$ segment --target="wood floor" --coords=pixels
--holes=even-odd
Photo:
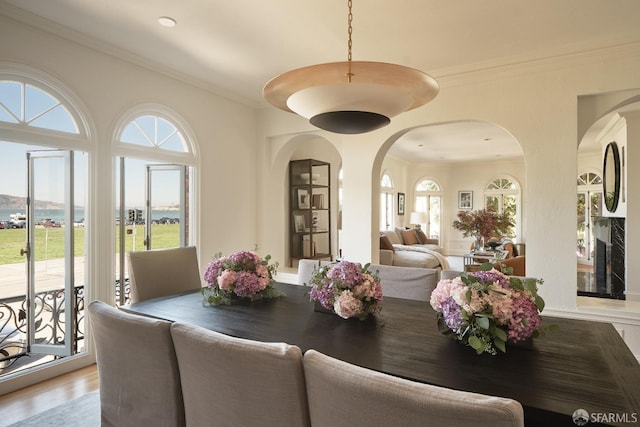
[[[0,397],[0,426],[6,426],[25,419],[31,416],[98,389],[98,376],[95,364],[78,370],[43,382],[5,395]]]

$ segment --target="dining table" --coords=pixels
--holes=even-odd
[[[640,409],[640,364],[611,323],[543,316],[542,326],[556,325],[555,330],[535,339],[531,346],[508,346],[506,353],[481,354],[438,331],[436,313],[428,302],[384,297],[380,314],[365,320],[341,318],[334,313],[317,312],[309,297],[309,288],[285,283],[274,283],[283,296],[238,304],[213,306],[204,303],[200,291],[194,291],[148,300],[119,307],[126,312],[177,322],[187,323],[236,337],[265,342],[283,342],[298,346],[303,352],[313,349],[335,358],[366,368],[413,381],[459,390],[515,399],[523,405],[526,426],[574,426],[573,416],[581,409],[590,415],[590,425],[630,425],[629,421],[637,420]]]

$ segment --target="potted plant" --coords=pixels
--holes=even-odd
[[[464,237],[474,236],[475,240],[476,251],[483,248],[482,239],[488,240],[490,237],[497,236],[510,235],[515,224],[507,213],[500,214],[493,209],[486,208],[473,211],[462,211],[458,212],[458,219],[453,222],[453,227],[458,230],[463,232]]]

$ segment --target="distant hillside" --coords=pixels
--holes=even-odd
[[[14,209],[18,211],[24,212],[26,208],[26,198],[24,197],[15,196],[3,194],[0,194],[0,209]],[[64,204],[56,202],[44,201],[35,201],[34,205],[35,209],[64,209]]]

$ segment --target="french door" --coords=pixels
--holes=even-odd
[[[127,252],[188,246],[189,242],[189,187],[190,167],[183,165],[166,163],[162,164],[140,159],[120,157],[116,164],[117,175],[116,198],[116,246],[118,254],[116,264],[116,304],[121,305],[128,303],[128,267],[125,256]],[[120,283],[125,285],[120,289]]]
[[[74,342],[76,323],[74,281],[74,206],[74,153],[70,151],[49,150],[27,152],[27,194],[26,247],[21,250],[21,254],[27,258],[27,280],[28,284],[27,301],[27,353],[44,354],[58,356],[70,356],[74,351]],[[50,237],[51,220],[46,224],[47,218],[37,218],[42,210],[52,206],[63,207],[64,211],[63,225],[55,237]]]
[[[149,164],[146,168],[146,191],[145,216],[147,220],[145,224],[145,246],[147,250],[154,248],[181,247],[185,246],[187,241],[186,200],[187,187],[186,183],[187,167],[173,164]],[[153,238],[154,225],[167,225],[176,224],[177,221],[178,225],[175,231],[164,238],[162,242],[155,245]],[[159,217],[156,211],[166,211],[165,216]]]

